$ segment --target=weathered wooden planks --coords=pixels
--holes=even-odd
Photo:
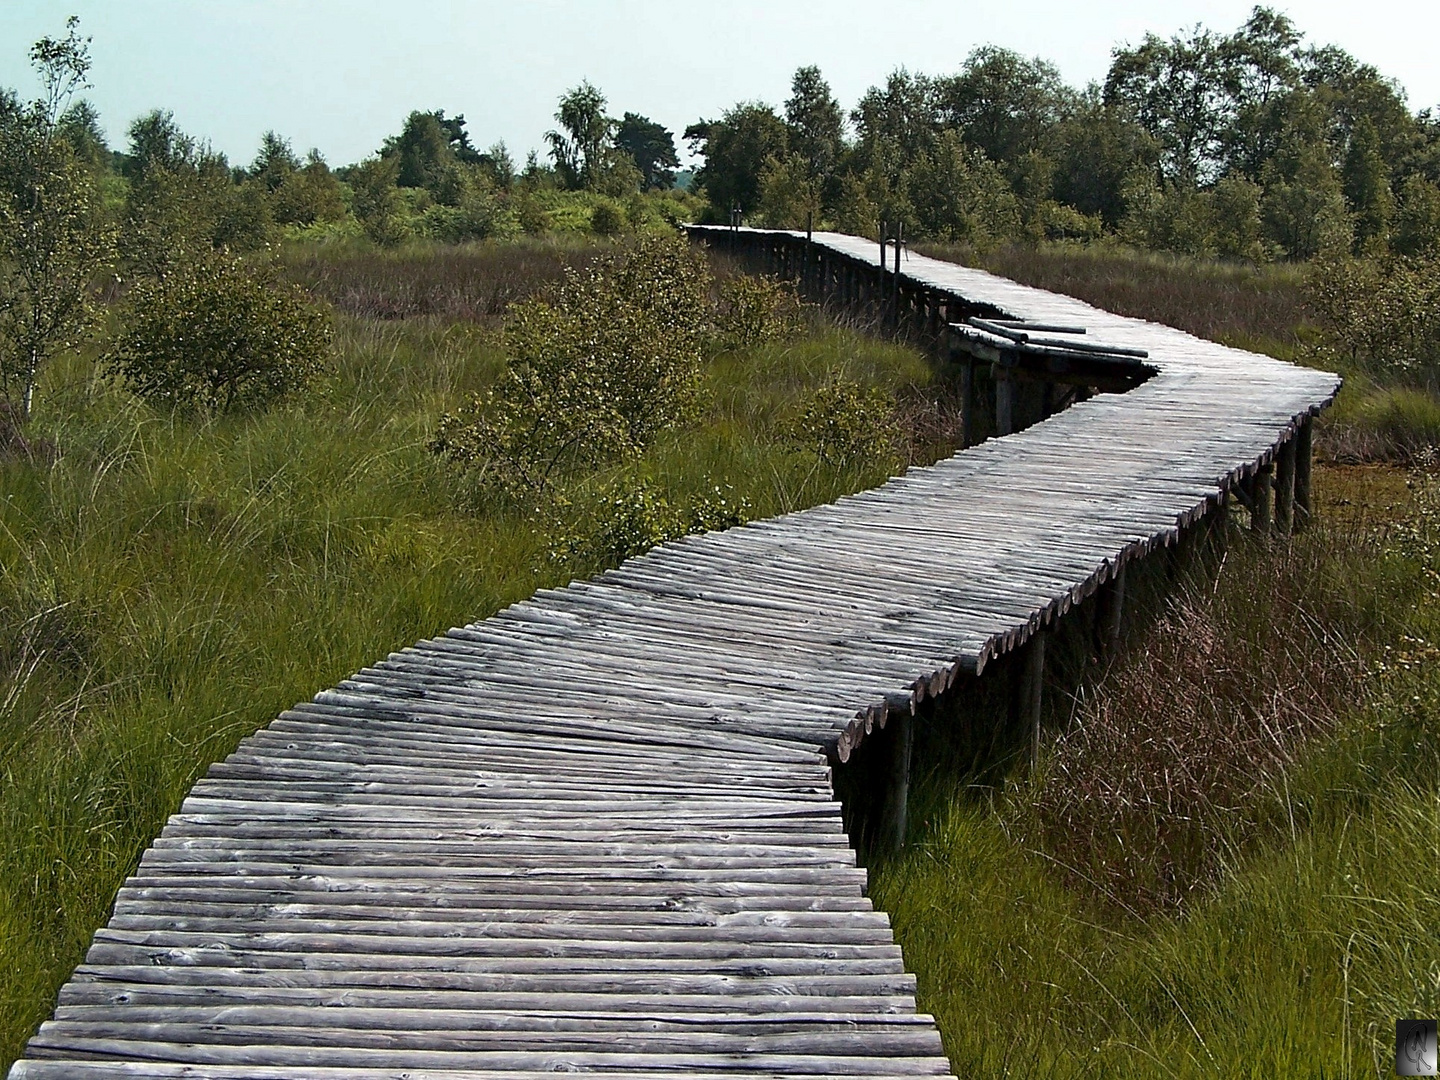
[[[11,1075],[19,1080],[134,1077],[471,1080],[541,1071],[603,1071],[615,1077],[943,1076],[949,1067],[882,914],[871,908],[829,788],[827,754],[845,758],[872,730],[1029,640],[1097,591],[1105,599],[1102,638],[1118,634],[1127,565],[1213,512],[1232,491],[1248,499],[1279,468],[1278,522],[1308,520],[1310,417],[1332,398],[1339,381],[974,271],[890,250],[898,275],[869,241],[837,235],[695,230],[725,245],[777,251],[848,304],[871,295],[937,332],[941,310],[984,314],[1007,341],[1017,332],[1072,333],[1143,359],[1156,374],[1123,395],[1100,394],[1027,429],[826,507],[667,545],[595,580],[544,592],[489,619],[395,654],[287,712],[199,782],[118,895],[113,915]],[[891,772],[902,786],[909,742],[900,736]],[[903,831],[903,805],[891,797],[886,827]]]

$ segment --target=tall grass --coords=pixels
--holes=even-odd
[[[1070,295],[1115,313],[1171,325],[1207,339],[1290,358],[1302,342],[1310,317],[1304,302],[1305,265],[1301,264],[1256,264],[1207,260],[1107,245],[1046,244],[1029,246],[1013,245],[987,250],[951,245],[919,245],[917,252],[974,266],[1033,286]]]
[[[597,238],[564,235],[504,244],[478,243],[451,246],[420,242],[387,251],[362,242],[295,245],[281,249],[281,262],[290,277],[346,314],[371,319],[433,318],[448,321],[498,323],[509,304],[559,280],[566,266],[582,266],[610,244]]]
[[[1200,577],[1179,592],[1085,696],[1056,699],[1069,720],[1030,777],[929,772],[916,798],[912,847],[872,875],[872,895],[892,915],[909,964],[918,972],[922,1006],[936,1013],[956,1074],[1032,1076],[1388,1076],[1394,1020],[1440,1007],[1440,905],[1433,873],[1440,837],[1440,751],[1436,741],[1440,683],[1433,660],[1435,540],[1440,538],[1440,504],[1431,485],[1417,502],[1391,472],[1326,470],[1318,475],[1331,516],[1287,549],[1233,543],[1220,577],[1208,587]],[[952,734],[932,731],[916,747],[942,747]]]
[[[514,511],[477,501],[467,483],[424,449],[440,414],[494,379],[503,362],[493,327],[487,273],[512,274],[511,289],[533,289],[587,251],[523,247],[518,251],[451,252],[430,272],[420,257],[335,252],[336,271],[315,251],[288,256],[319,280],[373,280],[377,296],[412,287],[408,275],[432,273],[445,317],[424,314],[418,300],[398,320],[338,316],[336,369],[309,399],[265,412],[216,418],[156,413],[111,383],[88,357],[71,357],[49,372],[29,436],[54,444],[59,457],[8,454],[0,460],[0,836],[0,1071],[18,1053],[107,912],[116,888],[206,765],[282,710],[395,649],[490,613],[576,571],[551,559],[547,533]],[[795,340],[714,356],[707,370],[707,409],[697,426],[658,444],[638,467],[675,499],[722,486],[766,516],[826,500],[884,479],[886,461],[833,469],[792,447],[777,429],[798,398],[836,373],[895,390],[930,380],[931,370],[917,353],[817,321]]]

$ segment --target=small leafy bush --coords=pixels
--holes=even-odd
[[[547,492],[557,480],[580,469],[642,453],[662,433],[687,423],[698,406],[702,354],[708,327],[707,297],[710,281],[703,257],[678,237],[647,237],[623,252],[597,259],[584,271],[570,271],[551,300],[532,299],[512,305],[503,335],[509,359],[506,370],[489,393],[474,395],[465,408],[443,417],[430,450],[456,465],[479,474],[485,485],[513,498],[533,499]]]
[[[812,392],[804,401],[788,425],[787,435],[796,443],[812,451],[824,462],[832,466],[843,467],[862,461],[886,458],[896,454],[895,416],[893,403],[888,395],[876,387],[863,387],[852,381],[836,378]]]
[[[556,561],[594,566],[612,566],[665,542],[688,534],[721,530],[748,521],[751,505],[745,500],[734,501],[718,487],[683,507],[675,506],[645,478],[626,477],[605,489],[576,526],[557,531],[550,553]]]
[[[108,357],[109,366],[141,397],[155,405],[205,408],[223,412],[265,405],[304,388],[325,366],[332,340],[331,316],[297,287],[281,283],[269,268],[253,269],[238,259],[217,255],[171,271],[161,278],[141,280],[131,289],[124,328]]]
[[[1320,357],[1413,386],[1435,387],[1440,384],[1440,258],[1395,258],[1371,260],[1340,257],[1317,260],[1308,285],[1307,300],[1321,320]]]
[[[598,236],[615,236],[623,232],[626,226],[626,218],[620,209],[611,202],[599,202],[593,209],[591,215],[591,228]]]
[[[743,349],[792,336],[799,328],[801,305],[792,285],[771,277],[740,275],[721,282],[714,318],[715,344],[724,349]]]

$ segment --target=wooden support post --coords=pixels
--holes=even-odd
[[[1292,533],[1295,479],[1296,453],[1295,438],[1289,438],[1280,446],[1276,464],[1274,502],[1274,529],[1280,536],[1288,536]]]
[[[1222,493],[1216,506],[1204,519],[1206,530],[1206,548],[1207,572],[1216,574],[1222,564],[1228,548],[1230,511],[1229,507],[1230,492]]]
[[[900,308],[901,292],[900,261],[904,234],[903,221],[897,224],[894,248],[893,317],[894,323],[898,330],[900,323]]]
[[[1046,643],[1048,634],[1044,631],[1039,631],[1031,638],[1026,651],[1020,687],[1020,715],[1031,734],[1031,762],[1032,770],[1038,763],[1040,742]]]
[[[1055,384],[1047,381],[1042,384],[1041,415],[1042,419],[1047,419],[1054,413]]]
[[[1014,412],[1014,383],[1008,368],[996,363],[993,367],[996,398],[996,427],[998,436],[1007,436],[1013,432]]]
[[[974,385],[975,363],[973,357],[966,354],[961,357],[961,401],[962,449],[975,445],[975,400]]]
[[[1272,493],[1274,468],[1272,463],[1266,463],[1253,476],[1251,486],[1251,523],[1253,532],[1263,534],[1269,533],[1271,526]]]
[[[1122,564],[1106,590],[1101,595],[1103,602],[1101,612],[1101,633],[1100,652],[1105,653],[1113,653],[1118,647],[1122,636],[1126,595],[1127,566]]]
[[[913,743],[914,719],[908,713],[891,713],[887,720],[887,729],[890,733],[890,755],[886,787],[883,797],[877,837],[877,848],[884,852],[897,852],[903,847],[907,829],[908,791]]]
[[[1313,420],[1307,416],[1300,424],[1295,436],[1294,509],[1294,530],[1298,532],[1308,527],[1312,518],[1312,492],[1311,485],[1312,463],[1312,434]]]

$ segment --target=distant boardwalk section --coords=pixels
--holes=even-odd
[[[284,714],[201,779],[120,892],[113,914],[10,1076],[19,1080],[160,1077],[314,1079],[494,1077],[568,1070],[652,1078],[948,1075],[935,1023],[921,1013],[886,916],[871,907],[830,788],[830,769],[873,731],[1028,640],[1154,547],[1172,542],[1237,492],[1290,468],[1289,504],[1296,504],[1297,447],[1338,386],[1336,379],[943,262],[911,256],[896,283],[948,321],[966,305],[1000,322],[1086,327],[1086,339],[1145,354],[1148,376],[1127,392],[1093,395],[1039,423],[829,506],[667,544],[595,580],[543,592],[490,618],[404,650]],[[785,243],[827,287],[854,289],[864,274],[883,286],[876,243],[844,236],[695,231],[719,244]],[[1007,334],[980,329],[976,348],[1006,351]]]

